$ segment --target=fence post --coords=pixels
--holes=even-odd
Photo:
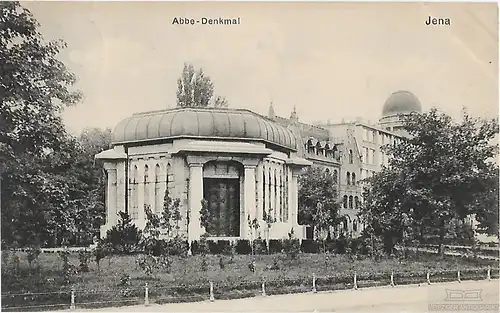
[[[357,282],[357,275],[358,274],[354,273],[354,287],[353,285],[354,290],[357,290],[358,289]]]
[[[145,298],[144,302],[145,306],[149,306],[149,292],[148,283],[145,283]]]
[[[266,296],[265,285],[265,280],[263,280],[262,283],[262,296]]]
[[[432,284],[430,282],[430,274],[428,271],[426,277],[427,283],[428,285]]]
[[[460,270],[458,270],[457,273],[457,279],[459,283],[461,283]]]
[[[488,266],[487,273],[487,280],[490,281],[491,279],[491,268],[492,267]]]
[[[71,299],[70,310],[74,310],[76,309],[75,302],[75,292],[73,288],[71,291]]]
[[[214,300],[213,284],[212,280],[211,282],[210,280],[210,301],[213,302]]]
[[[312,290],[315,294],[317,292],[316,285],[316,277],[314,273],[313,272],[312,285]]]
[[[395,286],[394,281],[394,273],[395,272],[391,271],[390,282],[390,286],[394,287]]]

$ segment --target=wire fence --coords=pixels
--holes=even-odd
[[[145,283],[143,287],[136,287],[126,286],[114,289],[92,290],[75,289],[49,292],[3,293],[1,297],[2,311],[42,311],[87,309],[118,306],[159,304],[202,301],[214,301],[218,299],[233,299],[249,297],[296,293],[314,292],[364,288],[382,286],[391,286],[415,284],[428,284],[442,282],[459,282],[467,280],[485,280],[498,279],[500,269],[488,267],[462,270],[430,272],[355,273],[351,275],[342,274],[318,277],[314,274],[307,276],[293,278],[256,281],[242,281],[234,283],[208,281],[202,284],[192,285],[152,285]]]

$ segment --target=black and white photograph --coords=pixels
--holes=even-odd
[[[1,312],[73,311],[160,312],[499,312],[500,249],[499,244],[499,11],[497,3],[449,2],[247,2],[225,1],[0,1],[0,154]]]

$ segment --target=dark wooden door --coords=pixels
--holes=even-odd
[[[240,196],[239,179],[228,179],[206,178],[204,180],[204,198],[208,203],[208,208],[211,218],[207,232],[210,236],[227,237],[235,237],[239,236],[240,230]]]

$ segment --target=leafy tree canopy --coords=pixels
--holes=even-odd
[[[338,211],[340,207],[338,200],[336,178],[322,168],[317,166],[312,166],[303,174],[299,176],[298,204],[299,206],[299,222],[312,226],[316,232],[325,231],[332,225],[337,225],[339,221]]]
[[[494,161],[497,154],[497,145],[492,143],[498,133],[498,120],[472,118],[464,109],[461,121],[453,121],[451,117],[434,109],[426,113],[413,113],[403,117],[404,125],[410,137],[396,145],[387,145],[384,149],[391,157],[389,166],[370,178],[362,214],[376,234],[395,238],[395,243],[410,232],[422,239],[425,234],[431,234],[433,229],[438,231],[437,235],[441,241],[453,231],[454,227],[447,227],[454,221],[463,221],[467,215],[476,214],[482,223],[479,230],[497,234],[498,224],[498,166]],[[408,221],[402,222],[403,213]]]
[[[206,76],[202,68],[196,71],[193,65],[185,63],[181,76],[178,80],[177,103],[177,107],[227,107],[228,105],[227,100],[223,97],[214,95],[214,84],[209,76]]]

